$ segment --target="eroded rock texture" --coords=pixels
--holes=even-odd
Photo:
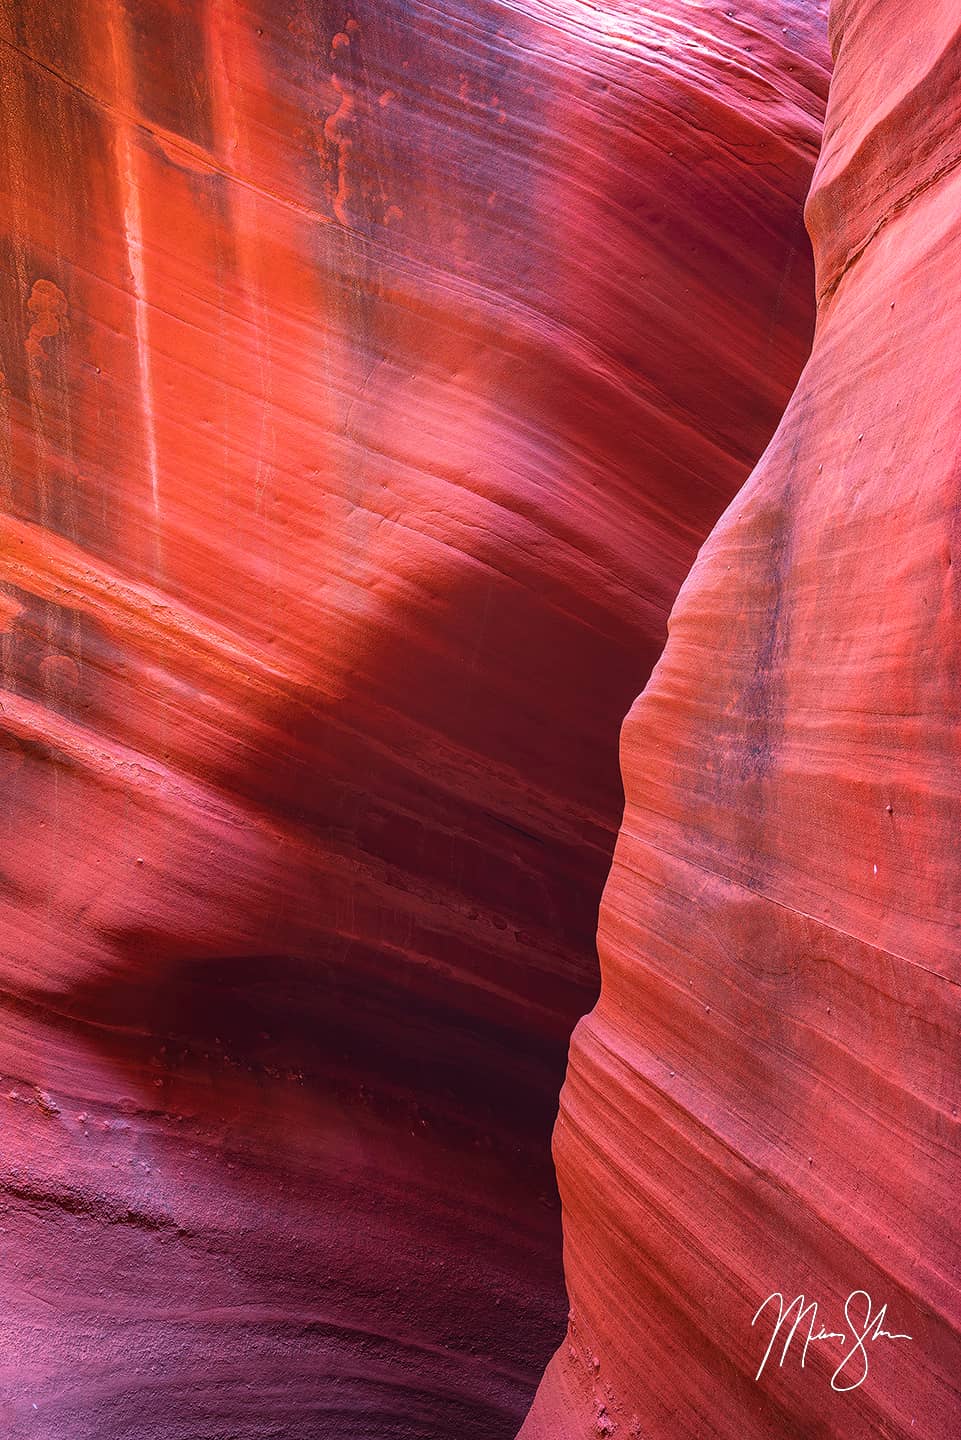
[[[570,1026],[593,1000],[595,910],[620,814],[615,734],[661,646],[667,612],[698,545],[772,433],[809,345],[811,279],[801,219],[827,85],[819,4],[629,5],[208,0],[5,1],[2,8],[4,272],[0,317],[3,420],[2,877],[2,1433],[65,1440],[512,1435],[564,1323],[549,1137]]]
[[[626,1437],[951,1437],[961,1434],[958,1089],[959,770],[958,765],[958,489],[961,292],[961,35],[956,4],[850,0],[833,6],[834,81],[808,216],[816,253],[819,320],[813,355],[771,447],[704,547],[674,609],[666,652],[625,724],[621,750],[628,804],[600,917],[601,1000],[575,1033],[555,1138],[572,1321],[522,1433],[525,1440],[617,1434]],[[751,1329],[755,1309],[775,1290],[820,1301],[817,1326],[846,1335],[844,1301],[860,1289],[888,1308],[883,1327],[913,1340],[870,1342],[867,1380],[843,1394],[829,1387],[844,1350],[832,1339],[811,1346],[803,1372],[797,1343],[780,1369],[781,1345],[756,1383],[773,1320]],[[860,1355],[836,1383],[852,1387],[862,1373]],[[864,1298],[850,1312],[865,1329]]]

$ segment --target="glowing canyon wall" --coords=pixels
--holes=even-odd
[[[566,1316],[549,1137],[571,1028],[596,997],[595,914],[621,814],[616,734],[662,647],[668,610],[701,542],[766,445],[810,347],[814,286],[801,213],[820,137],[828,64],[823,5],[787,0],[661,6],[368,0],[345,6],[301,0],[5,0],[0,7],[3,239],[0,297],[0,742],[4,827],[0,879],[0,1211],[0,1431],[11,1438],[140,1440],[513,1435]],[[711,662],[735,624],[722,609]],[[759,579],[744,612],[769,598]]]
[[[961,14],[949,0],[904,7],[893,0],[841,0],[830,15],[835,68],[821,154],[807,210],[817,266],[818,324],[812,357],[770,448],[702,550],[674,608],[665,652],[621,736],[627,807],[600,915],[601,1000],[575,1032],[554,1142],[563,1207],[571,1323],[521,1435],[528,1440],[616,1434],[625,1437],[926,1437],[949,1440],[961,1433],[961,1254],[959,1250],[959,874],[958,589],[961,326]],[[774,1291],[819,1301],[818,1325],[848,1338],[849,1368],[836,1338],[781,1359],[783,1337],[757,1380],[776,1311],[751,1328],[756,1309]],[[912,1340],[870,1342],[867,1378],[844,1316],[847,1297],[862,1290],[886,1329]],[[858,1333],[867,1327],[863,1295],[851,1306]]]

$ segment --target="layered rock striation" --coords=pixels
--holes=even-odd
[[[554,1143],[563,1208],[571,1323],[521,1435],[527,1440],[610,1435],[678,1440],[696,1436],[953,1438],[961,1428],[958,1080],[959,976],[958,586],[959,326],[961,322],[961,37],[957,7],[933,0],[908,8],[886,0],[846,0],[831,9],[834,72],[820,158],[806,212],[817,265],[818,324],[812,357],[766,454],[703,548],[673,610],[666,650],[621,735],[627,807],[600,915],[601,997],[574,1035]],[[773,1291],[818,1301],[817,1335],[801,1368],[802,1340],[764,1360],[777,1306],[751,1321]]]
[[[3,832],[0,867],[3,1281],[0,1413],[4,1435],[70,1440],[284,1437],[512,1435],[563,1324],[556,1209],[547,1145],[570,1027],[594,998],[596,908],[621,812],[615,734],[661,648],[667,613],[698,546],[766,443],[804,361],[812,316],[810,263],[801,219],[827,88],[822,6],[785,1],[597,9],[585,3],[255,0],[82,0],[69,4],[0,5],[5,236],[0,325]]]

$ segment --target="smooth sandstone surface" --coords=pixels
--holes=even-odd
[[[813,285],[801,210],[818,144],[828,74],[823,6],[786,0],[721,4],[443,3],[184,0],[3,1],[1,15],[3,265],[0,305],[0,640],[2,753],[0,1155],[0,1429],[13,1440],[140,1440],[513,1435],[565,1321],[549,1137],[570,1029],[596,995],[595,913],[621,813],[616,733],[663,644],[666,616],[698,546],[768,441],[808,351]]]
[[[627,807],[600,915],[601,1000],[575,1031],[554,1143],[563,1208],[571,1323],[522,1432],[523,1440],[587,1437],[914,1437],[949,1440],[961,1433],[961,1255],[959,1251],[959,990],[958,487],[961,294],[961,17],[952,3],[851,0],[832,7],[834,70],[822,151],[807,211],[816,256],[819,315],[814,351],[770,448],[703,548],[673,610],[667,647],[621,736]],[[780,1367],[781,1345],[756,1381],[774,1319],[750,1325],[758,1306],[774,1291],[819,1301],[818,1326],[848,1336],[844,1301],[864,1290],[887,1331],[912,1340],[868,1342],[868,1378],[843,1394],[830,1388],[843,1352],[836,1339],[811,1345],[802,1371],[798,1343]],[[858,1297],[851,1312],[863,1334],[866,1302]],[[858,1352],[841,1387],[863,1374]]]

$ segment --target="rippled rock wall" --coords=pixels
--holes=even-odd
[[[592,7],[584,3],[241,0],[5,0],[0,7],[4,229],[0,320],[3,850],[0,867],[3,1274],[0,1417],[9,1436],[116,1439],[513,1435],[565,1320],[549,1137],[570,1029],[596,995],[595,912],[620,818],[616,733],[663,644],[666,616],[699,545],[769,439],[810,345],[812,277],[800,212],[817,150],[827,79],[822,6],[793,3]]]
[[[703,548],[674,608],[666,651],[624,725],[621,756],[628,803],[600,915],[601,1000],[575,1031],[554,1142],[563,1209],[571,1323],[521,1435],[527,1440],[613,1435],[675,1440],[691,1437],[955,1437],[961,1430],[958,1077],[959,965],[958,575],[959,329],[961,322],[961,33],[955,4],[852,0],[832,6],[833,77],[821,155],[806,213],[816,255],[819,312],[814,351],[770,448]],[[750,1322],[772,1292],[819,1302],[816,1325],[845,1338],[853,1360],[842,1374],[837,1337],[781,1357],[783,1336],[757,1379],[777,1311]],[[867,1378],[853,1335],[868,1329],[865,1297],[844,1308],[856,1291],[865,1291],[884,1329],[911,1341],[870,1340]]]

